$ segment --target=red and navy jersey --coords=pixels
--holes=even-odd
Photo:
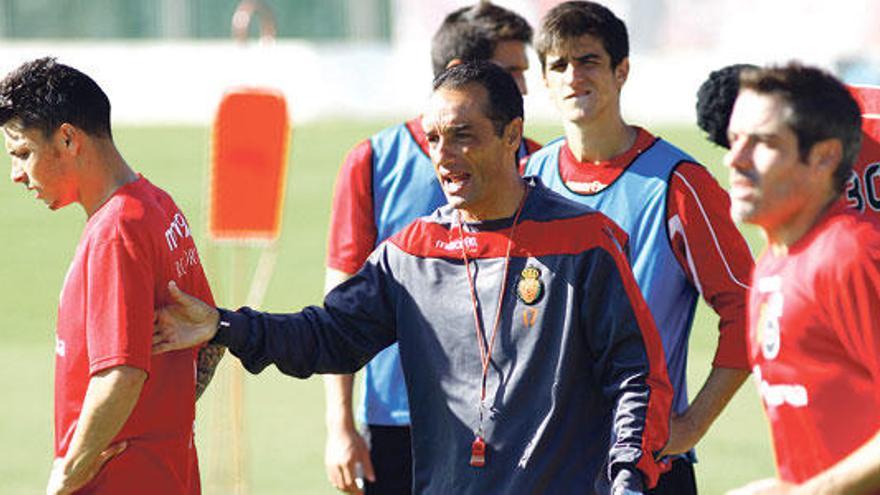
[[[64,282],[58,310],[55,381],[55,457],[64,457],[76,429],[90,379],[95,373],[117,366],[130,366],[146,371],[148,376],[138,401],[128,419],[113,441],[128,441],[128,448],[104,467],[88,487],[102,493],[200,493],[194,436],[196,350],[185,350],[154,356],[151,350],[155,309],[170,303],[167,282],[174,279],[181,288],[210,303],[212,296],[187,221],[168,194],[141,178],[118,189],[89,219]]]
[[[351,274],[355,273],[377,245],[403,228],[418,217],[429,214],[446,202],[429,157],[427,139],[421,125],[421,117],[383,130],[357,146],[349,154],[338,175],[334,196],[328,240],[327,267]],[[381,353],[366,367],[364,375],[364,393],[358,409],[359,420],[367,424],[386,425],[408,425],[410,421],[409,409],[402,371],[396,346],[392,346]],[[532,141],[524,138],[517,155],[521,157],[541,147]]]
[[[873,437],[880,427],[880,271],[880,223],[838,204],[783,256],[767,251],[760,257],[755,270],[749,305],[749,351],[755,377],[771,426],[775,455],[780,478],[793,483],[800,483],[829,468]]]
[[[606,216],[560,197],[533,180],[513,237],[506,287],[501,287],[512,218],[458,225],[455,211],[446,206],[412,224],[376,249],[359,272],[327,295],[323,307],[310,307],[297,314],[265,314],[246,309],[220,316],[231,325],[216,336],[253,373],[273,363],[283,372],[304,378],[314,373],[351,373],[381,350],[397,341],[410,400],[415,493],[569,493],[589,491],[598,476],[614,478],[613,485],[641,490],[643,479],[653,485],[663,467],[653,460],[667,440],[671,392],[659,337],[627,263],[623,246],[627,236]],[[479,337],[488,343],[500,290],[504,290],[502,315],[488,373],[483,436],[487,444],[486,465],[477,469],[468,464],[478,420],[482,368],[472,298],[460,249],[467,250],[476,289],[476,302],[485,330]],[[600,470],[608,458],[608,471]]]

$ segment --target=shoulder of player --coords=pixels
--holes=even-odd
[[[682,201],[696,201],[702,203],[714,203],[720,200],[726,200],[729,196],[709,170],[703,165],[693,161],[680,161],[675,167],[669,179],[669,188],[672,193],[680,192]]]
[[[820,243],[824,246],[837,249],[862,248],[847,252],[847,257],[863,254],[868,254],[873,249],[880,247],[880,220],[870,215],[865,215],[853,210],[841,208],[838,212],[833,213],[825,222],[819,226],[820,230],[815,242]]]
[[[381,244],[391,243],[406,252],[416,252],[425,251],[425,247],[436,244],[436,239],[442,239],[445,243],[449,238],[449,234],[452,224],[452,208],[445,205],[428,215],[417,218]]]
[[[524,141],[527,153],[526,156],[527,157],[533,154],[541,149],[543,145],[537,141],[526,136],[523,136],[523,141]]]
[[[420,117],[401,123],[387,127],[360,141],[349,150],[343,162],[343,169],[352,169],[371,166],[374,157],[378,152],[381,157],[384,150],[395,150],[395,146],[382,146],[381,144],[403,137],[412,139],[425,150],[427,141],[421,126]]]
[[[615,245],[626,245],[627,235],[613,220],[589,206],[570,200],[548,189],[536,178],[527,178],[531,189],[515,236],[537,254],[573,254],[600,245],[616,249]],[[424,256],[442,256],[450,242],[450,231],[454,223],[454,210],[448,205],[444,205],[429,215],[418,218],[389,238],[388,242],[409,253]],[[478,237],[481,233],[471,234]]]
[[[402,139],[411,140],[418,144],[422,149],[427,149],[427,138],[421,123],[421,116],[384,128],[372,135],[368,140],[370,142],[374,152],[378,149],[383,148],[393,149],[393,146],[381,146],[382,143],[393,142]]]
[[[377,132],[366,138],[359,141],[348,151],[343,164],[345,166],[352,167],[365,162],[370,163],[374,149],[373,143],[378,140],[387,139],[388,136],[401,132],[402,129],[407,128],[410,121],[387,127]]]
[[[554,156],[554,154],[558,154],[559,150],[566,142],[564,135],[548,141],[545,145],[539,145],[539,148],[533,151],[527,158],[528,160],[545,158],[549,156]]]
[[[573,254],[596,247],[612,250],[619,250],[628,243],[628,235],[611,218],[587,205],[571,200],[547,188],[536,178],[530,178],[534,185],[535,199],[530,206],[528,220],[536,224],[530,228],[534,233],[535,242],[540,242],[541,238],[554,239],[552,243],[559,254]]]
[[[708,181],[717,184],[716,180],[709,170],[705,166],[700,163],[690,159],[683,159],[677,163],[673,169],[673,178],[677,175],[680,180],[687,180],[693,182],[699,182]]]
[[[186,225],[186,220],[168,193],[152,184],[146,187],[125,189],[112,196],[90,221],[88,227],[90,236],[102,242],[117,240],[130,242],[140,240],[153,235],[161,234],[174,222]]]
[[[872,265],[880,269],[880,220],[851,210],[841,208],[817,226],[817,231],[804,247],[809,251],[808,258],[817,261],[819,271],[835,277],[846,276],[849,272],[862,266]]]
[[[370,138],[362,140],[353,146],[347,153],[342,166],[343,169],[352,169],[371,162],[372,152],[372,143]]]

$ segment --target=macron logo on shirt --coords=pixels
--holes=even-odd
[[[182,214],[176,213],[173,218],[171,223],[165,233],[165,238],[170,251],[174,251],[178,246],[180,240],[191,236],[191,231],[185,219]]]
[[[445,242],[441,240],[437,240],[435,243],[436,248],[448,251],[460,251],[462,247],[462,241],[460,239],[449,242]],[[464,237],[464,245],[468,251],[473,251],[477,249],[478,243],[475,237]]]

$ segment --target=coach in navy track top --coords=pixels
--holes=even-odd
[[[432,161],[449,204],[421,218],[378,246],[358,273],[325,296],[324,307],[311,306],[295,314],[269,314],[243,308],[235,312],[215,309],[171,287],[177,303],[160,311],[155,349],[156,353],[209,341],[227,346],[253,374],[273,363],[281,372],[301,378],[318,373],[350,373],[362,367],[375,354],[397,341],[410,400],[415,493],[589,493],[598,477],[609,480],[612,493],[638,493],[654,483],[665,466],[654,459],[667,440],[671,393],[659,336],[628,265],[623,231],[604,215],[551,192],[536,179],[521,179],[513,165],[522,130],[522,99],[511,76],[491,63],[469,63],[453,67],[437,77],[424,124]]]

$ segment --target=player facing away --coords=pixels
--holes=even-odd
[[[723,148],[729,149],[730,145],[727,136],[727,131],[730,118],[739,89],[739,75],[745,69],[758,67],[750,64],[732,64],[711,72],[707,78],[700,86],[697,93],[696,112],[698,127],[705,132],[708,140]]]
[[[350,373],[365,365],[376,354],[397,341],[410,402],[414,482],[411,492],[420,494],[573,493],[591,489],[596,477],[608,478],[614,494],[635,493],[655,482],[662,467],[653,456],[666,444],[671,393],[658,334],[628,266],[624,249],[626,236],[607,216],[548,191],[537,179],[521,179],[514,165],[523,127],[522,99],[511,76],[491,62],[455,65],[436,78],[433,93],[424,121],[433,166],[448,204],[415,221],[377,247],[357,274],[328,293],[322,307],[312,306],[291,314],[269,314],[243,308],[235,312],[218,310],[174,289],[176,303],[158,313],[155,350],[159,352],[207,341],[224,344],[254,374],[273,363],[284,373],[303,378],[316,373]]]
[[[596,2],[564,2],[546,13],[536,41],[544,82],[562,117],[565,135],[532,155],[525,166],[525,175],[536,175],[553,190],[570,199],[591,206],[613,218],[629,235],[633,271],[655,320],[663,342],[669,374],[675,393],[669,443],[663,453],[675,456],[672,470],[663,476],[655,493],[686,494],[695,492],[693,448],[748,375],[744,327],[746,284],[752,265],[750,250],[729,216],[729,198],[707,170],[682,151],[643,128],[626,124],[620,113],[620,95],[629,73],[627,26],[608,9]],[[689,406],[686,375],[689,336],[699,295],[720,315],[718,342],[710,375]]]
[[[374,248],[416,218],[430,213],[445,202],[443,192],[435,177],[429,156],[429,149],[420,116],[384,130],[357,145],[347,156],[337,178],[329,231],[326,282],[327,291],[357,272]],[[397,346],[393,345],[374,358],[365,368],[362,400],[358,409],[358,421],[363,427],[363,437],[357,430],[353,413],[352,375],[325,376],[327,435],[325,461],[328,477],[333,487],[357,494],[358,464],[367,478],[365,492],[385,495],[410,494],[412,473],[409,406]],[[435,77],[452,64],[464,61],[490,60],[512,74],[522,94],[526,91],[524,73],[528,67],[527,46],[532,40],[532,29],[524,19],[515,13],[486,1],[473,6],[460,8],[447,16],[432,39],[432,63]],[[523,139],[516,156],[522,158],[540,147],[535,141]]]
[[[832,76],[816,68],[791,64],[743,72],[728,132],[731,147],[724,160],[730,171],[732,214],[736,220],[759,226],[768,244],[755,266],[749,297],[749,354],[758,388],[770,422],[779,478],[752,483],[735,494],[779,493],[830,494],[880,493],[880,257],[880,226],[875,219],[851,209],[838,200],[846,184],[861,143],[861,111],[846,88]]]
[[[880,216],[880,189],[876,185],[876,178],[880,170],[880,119],[878,119],[876,99],[880,89],[873,87],[850,86],[849,89],[862,107],[862,141],[860,151],[852,167],[852,172],[840,198],[847,206],[867,215]],[[727,137],[727,128],[739,88],[739,75],[746,68],[758,69],[758,67],[750,64],[734,64],[712,72],[700,87],[697,97],[697,122],[701,129],[706,132],[709,140],[725,148],[730,147]]]
[[[194,407],[196,395],[196,352],[185,350],[158,356],[151,355],[154,311],[169,302],[166,281],[172,280],[208,301],[212,298],[187,221],[169,195],[131,169],[114,145],[110,125],[110,103],[102,89],[84,73],[47,57],[24,64],[0,81],[0,118],[12,164],[11,179],[25,186],[54,211],[77,202],[86,212],[87,221],[62,289],[57,317],[55,369],[55,455],[46,494],[91,493],[162,494],[196,494],[200,492],[198,466],[193,437]],[[205,352],[212,371],[219,356],[215,350]]]

